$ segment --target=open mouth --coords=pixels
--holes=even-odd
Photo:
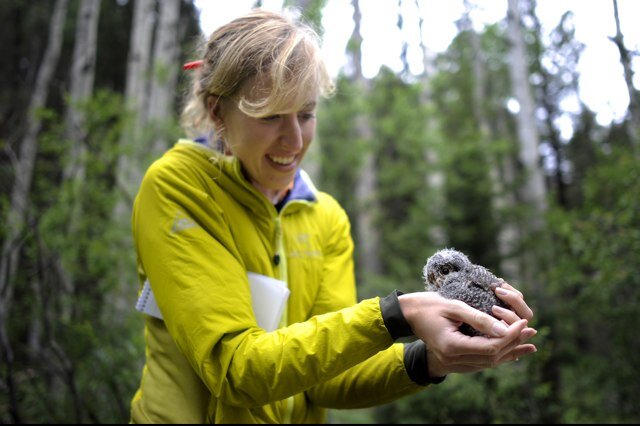
[[[267,157],[270,161],[279,165],[286,166],[290,165],[295,162],[296,157],[294,156],[286,156],[288,157],[277,156],[267,155]]]

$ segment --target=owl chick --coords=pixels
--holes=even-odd
[[[445,298],[460,300],[481,311],[493,316],[491,309],[494,304],[507,309],[510,307],[496,296],[494,290],[503,283],[503,279],[497,277],[486,268],[472,263],[465,254],[453,249],[442,249],[429,258],[423,269],[423,277],[426,283],[425,290],[430,291],[435,291]],[[471,336],[484,335],[477,330],[467,324],[463,324],[460,328],[461,333]]]

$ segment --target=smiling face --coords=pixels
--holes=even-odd
[[[224,130],[225,144],[232,155],[238,158],[249,181],[264,195],[273,202],[277,202],[290,185],[315,134],[316,124],[315,110],[317,101],[311,100],[298,111],[289,111],[261,117],[254,117],[244,114],[233,100],[217,98],[218,102],[210,105],[211,116]]]
[[[272,202],[278,202],[291,184],[315,133],[316,124],[315,111],[317,99],[333,94],[334,85],[322,58],[318,36],[311,27],[280,14],[258,10],[220,26],[209,38],[201,65],[194,77],[191,97],[183,111],[183,122],[193,136],[212,135],[211,142],[223,141],[225,153],[238,158],[247,179]]]

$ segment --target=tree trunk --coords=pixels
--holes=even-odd
[[[359,269],[363,274],[376,275],[381,273],[381,263],[379,259],[379,234],[375,224],[375,215],[379,210],[376,199],[376,189],[377,175],[375,167],[375,151],[369,147],[363,155],[363,161],[360,176],[356,185],[355,194],[357,201],[357,212],[356,225],[359,247]],[[354,11],[354,28],[349,45],[354,49],[350,52],[354,68],[354,82],[359,88],[363,99],[367,98],[369,91],[369,85],[362,72],[361,50],[362,38],[360,31],[361,15],[358,0],[352,0]],[[356,133],[358,138],[365,141],[373,141],[373,132],[366,112],[362,111],[356,118]]]
[[[97,32],[101,0],[82,0],[76,22],[75,42],[70,77],[71,84],[66,115],[66,134],[72,143],[70,161],[64,172],[64,180],[76,179],[81,181],[84,175],[84,165],[82,159],[85,149],[86,129],[84,123],[84,114],[78,103],[87,100],[93,93],[97,44]]]
[[[121,153],[118,159],[116,183],[122,194],[122,199],[117,204],[115,211],[115,217],[121,219],[129,214],[129,209],[142,177],[144,164],[143,155],[149,150],[143,140],[147,107],[149,96],[149,73],[153,32],[155,17],[156,0],[135,0],[132,28],[127,67],[127,73],[125,93],[125,103],[130,119],[124,131],[120,143]]]
[[[129,119],[126,123],[119,143],[120,151],[117,162],[116,183],[119,195],[114,208],[112,219],[112,227],[121,231],[122,237],[120,244],[123,254],[114,266],[121,278],[117,288],[107,296],[114,307],[114,311],[128,312],[132,306],[125,306],[124,300],[128,300],[137,287],[135,275],[135,255],[129,231],[132,205],[147,165],[147,159],[150,148],[150,139],[147,133],[147,107],[149,103],[150,81],[149,77],[151,65],[153,32],[156,20],[156,0],[135,0],[129,46],[125,92],[125,105]]]
[[[402,70],[400,74],[401,76],[405,77],[409,76],[410,72],[410,68],[408,58],[407,56],[409,47],[407,39],[403,37],[401,48],[400,58],[403,66]],[[396,24],[401,35],[403,32],[404,20],[402,10],[402,0],[398,0],[397,7],[398,7],[397,22]]]
[[[490,145],[495,136],[491,134],[491,127],[484,108],[487,102],[486,77],[486,72],[480,35],[474,30],[471,18],[472,6],[468,0],[464,0],[465,13],[458,24],[459,30],[468,31],[473,54],[472,63],[474,73],[473,108],[475,118],[479,125],[480,141],[487,163],[492,192],[492,206],[495,213],[499,215],[504,211],[515,207],[515,199],[508,195],[501,180],[499,160],[492,150]],[[497,239],[500,262],[500,271],[506,279],[520,276],[521,272],[513,255],[516,249],[517,242],[514,238],[517,233],[515,228],[516,224],[512,222],[502,221]],[[508,187],[513,182],[506,182]]]
[[[72,239],[77,233],[83,210],[82,189],[85,180],[86,168],[85,164],[87,131],[85,123],[85,114],[80,103],[86,101],[92,96],[94,83],[97,45],[97,34],[101,0],[82,0],[76,22],[75,42],[70,77],[71,84],[66,114],[66,135],[71,144],[68,162],[63,173],[63,183],[70,186],[70,214],[66,232]],[[73,292],[75,287],[75,277],[65,268],[61,268],[62,276],[60,277],[68,288]]]
[[[539,145],[539,137],[535,112],[535,105],[528,79],[529,73],[526,48],[521,23],[521,0],[509,0],[507,17],[508,23],[508,35],[510,43],[510,56],[509,67],[512,83],[512,87],[520,107],[517,117],[517,133],[520,146],[519,155],[524,175],[524,183],[519,195],[521,200],[526,206],[527,215],[522,222],[522,231],[520,235],[528,240],[519,243],[531,243],[538,244],[543,243],[545,222],[544,217],[547,210],[545,181],[539,161],[538,149]],[[544,296],[538,273],[543,263],[543,259],[547,254],[542,247],[536,251],[532,246],[521,255],[520,270],[522,274],[521,279],[532,291],[534,298],[541,301]]]
[[[67,113],[68,134],[75,135],[85,133],[83,113],[77,108],[77,102],[85,100],[92,95],[94,82],[97,44],[97,33],[101,0],[82,0],[76,23],[75,42],[71,69],[70,104]]]
[[[442,217],[442,213],[445,209],[444,192],[444,187],[445,179],[443,171],[436,166],[441,163],[436,149],[428,148],[423,151],[423,157],[426,163],[432,166],[425,177],[425,185],[430,191],[431,196],[430,207],[432,209],[431,214],[432,218]],[[415,4],[418,11],[419,19],[420,46],[422,52],[423,68],[423,72],[420,79],[422,89],[421,96],[421,103],[427,107],[431,103],[430,78],[435,69],[433,62],[433,55],[429,50],[423,38],[423,14],[421,9],[419,0],[415,0]],[[441,224],[434,222],[430,228],[429,234],[432,244],[437,248],[445,246],[447,242],[446,234]],[[437,134],[436,124],[430,116],[425,116],[426,123],[425,127],[429,135]]]
[[[634,74],[632,66],[632,59],[633,53],[628,50],[625,46],[620,24],[617,0],[613,0],[614,16],[616,27],[616,35],[610,39],[615,43],[620,55],[620,59],[624,72],[624,76],[629,96],[629,102],[627,126],[632,141],[633,147],[636,157],[640,158],[640,91],[636,90],[633,84]]]
[[[510,42],[510,57],[509,66],[512,82],[512,87],[516,98],[520,105],[520,110],[517,116],[517,129],[520,146],[520,158],[526,174],[522,196],[524,201],[534,210],[533,218],[529,223],[532,231],[540,231],[544,226],[543,215],[547,209],[545,183],[543,174],[539,164],[539,134],[536,126],[535,105],[528,79],[529,73],[526,48],[521,26],[520,4],[518,0],[508,0],[508,34]]]
[[[160,2],[159,21],[156,31],[150,95],[147,116],[147,121],[153,129],[152,153],[154,158],[162,154],[173,141],[169,141],[170,131],[166,124],[175,122],[175,105],[178,70],[182,68],[178,62],[180,49],[178,26],[180,13],[180,0],[165,0]]]
[[[11,196],[11,202],[5,223],[6,234],[3,243],[0,261],[0,346],[3,362],[7,370],[5,374],[9,398],[9,411],[15,423],[21,423],[17,403],[17,396],[14,388],[12,367],[13,359],[13,353],[10,343],[7,330],[7,322],[11,305],[15,275],[17,270],[21,244],[20,240],[25,229],[25,220],[29,199],[29,194],[38,147],[37,138],[41,128],[42,122],[38,115],[38,111],[45,106],[50,83],[59,60],[62,43],[64,24],[69,0],[57,0],[55,4],[49,31],[47,47],[38,73],[28,109],[26,132],[21,145],[19,157],[16,166],[15,178]]]

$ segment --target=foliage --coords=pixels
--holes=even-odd
[[[318,134],[316,143],[320,144],[322,168],[319,185],[321,189],[333,195],[342,205],[351,218],[355,218],[356,202],[353,196],[353,190],[355,186],[364,151],[368,149],[366,145],[368,141],[360,140],[357,136],[353,119],[357,111],[365,107],[366,103],[353,83],[344,76],[340,76],[336,83],[337,91],[334,97],[320,104],[318,115]]]
[[[378,412],[377,421],[381,423],[428,423],[451,424],[517,423],[530,422],[535,423],[535,407],[531,388],[527,386],[527,380],[531,375],[533,367],[530,362],[523,360],[517,363],[473,375],[451,375],[441,384],[429,387],[426,391],[406,398],[395,404],[382,407]],[[508,400],[508,404],[503,403]]]
[[[406,291],[416,291],[425,287],[421,279],[422,266],[432,252],[429,232],[433,219],[429,213],[428,205],[432,192],[425,185],[425,177],[430,169],[426,157],[426,151],[431,141],[426,130],[425,108],[421,104],[421,84],[408,84],[388,69],[383,68],[374,81],[369,102],[377,156],[378,184],[377,198],[381,209],[376,225],[380,231],[382,242],[380,255],[386,279],[396,283],[386,291],[399,287]]]
[[[4,60],[0,62],[0,73],[3,77],[3,83],[0,92],[0,138],[6,139],[15,138],[15,134],[23,113],[27,106],[35,75],[36,66],[42,56],[42,48],[46,46],[48,22],[51,17],[53,6],[52,2],[39,2],[31,4],[27,2],[13,0],[0,2],[0,22],[4,23],[0,27],[0,39],[4,41],[0,47]],[[1,188],[4,192],[7,188],[2,184]]]
[[[640,279],[637,273],[640,256],[640,202],[637,196],[640,190],[640,168],[628,149],[620,149],[609,155],[601,155],[598,166],[590,170],[586,175],[583,189],[585,198],[582,205],[570,211],[555,211],[552,217],[552,225],[555,236],[554,265],[549,271],[548,287],[551,298],[562,302],[553,304],[553,316],[549,315],[550,326],[555,329],[558,355],[562,404],[571,408],[563,413],[562,422],[634,422],[639,418],[640,412],[636,404],[631,403],[638,384],[634,373],[640,366],[640,340],[634,335],[640,323],[637,313],[640,306]]]
[[[322,37],[324,30],[322,23],[322,12],[327,0],[313,0],[304,2],[302,6],[298,6],[299,1],[291,0],[285,0],[283,6],[283,7],[290,8],[302,7],[300,11],[302,15],[303,21],[310,25],[319,36]]]
[[[628,121],[603,127],[585,107],[570,117],[575,129],[570,139],[558,138],[557,118],[563,96],[575,92],[576,68],[580,50],[567,14],[546,42],[533,19],[528,27],[529,54],[539,111],[545,111],[538,126],[557,163],[547,161],[551,204],[543,236],[534,244],[520,246],[516,256],[532,254],[549,259],[535,274],[544,287],[526,297],[535,312],[537,354],[480,374],[450,375],[444,383],[382,407],[330,413],[333,423],[638,423],[640,410],[634,399],[640,388],[636,373],[640,368],[640,305],[640,172]],[[129,421],[129,402],[138,383],[144,357],[143,320],[130,309],[138,287],[128,225],[114,220],[114,207],[131,202],[115,181],[118,158],[138,156],[143,170],[155,154],[148,147],[158,135],[176,137],[175,121],[169,120],[139,130],[140,139],[121,147],[123,126],[137,112],[125,110],[123,98],[133,2],[102,2],[97,52],[96,93],[74,106],[86,117],[87,137],[79,141],[67,140],[64,116],[71,53],[78,2],[72,2],[65,30],[65,47],[46,108],[37,112],[43,120],[25,231],[21,236],[20,267],[13,286],[12,312],[6,325],[14,355],[13,364],[1,363],[0,421],[4,423],[123,423]],[[487,80],[479,82],[473,68],[474,51],[468,31],[461,32],[435,63],[435,72],[418,84],[382,68],[365,92],[349,78],[339,75],[336,96],[319,105],[317,138],[323,163],[318,188],[335,196],[355,222],[359,210],[354,194],[365,154],[373,153],[377,170],[375,219],[380,238],[381,274],[359,285],[359,297],[383,296],[393,289],[421,291],[421,267],[438,243],[433,237],[434,228],[443,229],[447,244],[467,252],[475,262],[494,268],[501,262],[496,237],[505,226],[532,213],[526,205],[496,207],[496,197],[513,196],[519,180],[507,181],[505,164],[516,159],[515,123],[505,106],[512,95],[507,69],[509,47],[501,23],[486,27],[480,36]],[[53,2],[6,1],[0,2],[4,61],[0,63],[4,84],[0,97],[0,213],[6,217],[28,102],[46,36]],[[191,58],[197,28],[193,3],[182,2],[182,58]],[[363,112],[370,122],[371,138],[358,137],[356,117]],[[302,11],[316,26],[321,22],[322,0]],[[72,164],[81,164],[84,171],[78,180],[66,174]],[[486,94],[479,107],[473,93],[483,83]],[[442,175],[442,186],[436,186],[427,178],[431,172]],[[498,193],[491,177],[496,169],[503,185]],[[79,159],[69,155],[73,146],[85,147]],[[480,111],[490,127],[481,129]],[[528,15],[536,4],[526,1]],[[6,226],[1,226],[0,239],[6,236]]]
[[[476,262],[495,269],[498,257],[496,245],[497,226],[493,200],[494,195],[489,175],[489,168],[494,163],[489,159],[498,157],[505,150],[501,144],[482,142],[488,136],[481,133],[477,115],[473,107],[475,102],[473,84],[484,84],[473,79],[472,57],[474,53],[470,46],[470,33],[462,33],[457,36],[449,49],[438,58],[444,69],[436,76],[432,84],[433,97],[439,115],[438,119],[445,142],[439,147],[442,165],[445,175],[445,186],[446,207],[443,214],[443,221],[449,245],[465,252]],[[492,52],[494,57],[499,56],[497,50],[503,49],[499,34],[492,31],[486,33],[483,40],[488,52]],[[484,100],[488,110],[490,105],[499,105],[505,94],[501,91],[496,91],[488,98]],[[505,75],[505,62],[494,61],[492,65],[496,74]],[[500,115],[488,114],[490,118],[501,119]],[[493,127],[500,127],[498,121]]]
[[[82,160],[85,166],[85,173],[78,190],[78,181],[61,179],[69,141],[64,141],[64,126],[54,124],[64,122],[51,113],[49,130],[40,136],[41,149],[36,172],[39,177],[34,183],[30,221],[33,225],[24,240],[23,272],[16,283],[14,312],[22,312],[27,315],[13,315],[8,325],[12,336],[17,361],[14,365],[18,398],[17,414],[22,422],[83,423],[126,422],[128,418],[127,399],[131,397],[141,366],[142,345],[140,332],[141,320],[126,309],[126,316],[110,296],[120,291],[121,283],[136,283],[133,260],[129,254],[129,273],[120,276],[114,266],[130,248],[118,248],[129,229],[116,228],[110,220],[118,193],[113,183],[122,108],[122,97],[100,90],[94,97],[78,105],[87,118],[86,156]],[[128,299],[135,297],[135,286],[129,286]],[[9,404],[3,397],[0,404],[5,407]],[[3,415],[3,422],[11,421]]]

